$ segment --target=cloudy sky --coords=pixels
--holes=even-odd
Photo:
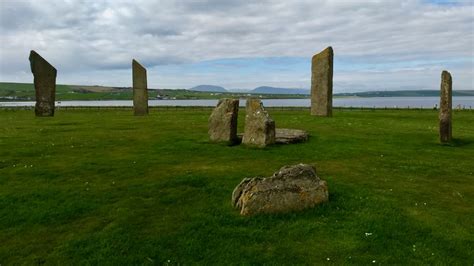
[[[149,88],[187,88],[201,84],[215,84],[231,89],[249,89],[263,85],[300,88],[310,88],[310,56],[331,45],[335,51],[334,92],[407,89],[438,89],[442,70],[447,68],[453,75],[454,89],[474,89],[474,6],[471,0],[380,0],[366,1],[348,0],[246,1],[232,0],[116,1],[0,0],[0,81],[21,82],[33,82],[28,60],[29,50],[35,50],[58,69],[57,83],[64,84],[131,86],[131,59],[135,58],[147,67]]]

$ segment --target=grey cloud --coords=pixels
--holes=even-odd
[[[290,1],[222,1],[218,0],[172,1],[25,1],[3,0],[1,4],[0,49],[0,78],[5,79],[28,71],[28,63],[25,59],[30,49],[35,49],[66,72],[77,69],[111,71],[128,68],[132,57],[149,67],[225,58],[266,57],[308,57],[329,45],[333,46],[338,60],[359,63],[388,64],[408,62],[416,60],[446,60],[452,58],[473,58],[474,23],[472,2],[461,2],[455,5],[433,5],[420,0],[410,1],[389,0],[383,1],[314,1],[310,0]],[[468,73],[473,71],[473,64],[463,66]],[[301,82],[298,77],[293,77],[296,83]],[[465,78],[464,83],[469,84],[469,78]]]

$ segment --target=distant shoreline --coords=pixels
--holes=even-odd
[[[231,92],[197,91],[186,89],[148,89],[149,99],[178,100],[193,100],[231,98],[243,98],[254,97],[262,99],[309,99],[310,95],[306,94],[269,93],[263,92],[258,93],[244,92]],[[58,84],[56,87],[56,100],[61,101],[67,101],[71,100],[82,101],[122,100],[130,100],[134,96],[131,87],[112,87],[93,85],[95,86],[68,85]],[[337,93],[333,94],[333,98],[365,98],[382,97],[386,98],[395,97],[439,97],[439,90],[400,90],[398,91],[374,91],[347,93]],[[0,82],[0,101],[4,102],[21,101],[32,101],[36,98],[33,83],[22,83]],[[452,95],[457,97],[470,96],[474,96],[474,90],[454,90]],[[274,90],[280,92],[284,91],[288,92],[293,89],[283,88],[264,87],[268,91]]]

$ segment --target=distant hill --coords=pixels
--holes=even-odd
[[[272,87],[266,86],[261,86],[249,91],[249,93],[258,94],[300,94],[309,95],[311,90],[307,89],[285,88]]]
[[[201,85],[188,89],[192,91],[209,92],[219,92],[223,93],[228,92],[226,89],[220,86],[210,85]]]
[[[337,93],[333,96],[344,96],[367,97],[431,97],[438,97],[440,92],[439,90],[400,90],[398,91],[372,91],[366,92],[344,93]],[[474,96],[474,90],[453,90],[453,96]]]

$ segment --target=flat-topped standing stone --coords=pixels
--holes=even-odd
[[[231,145],[237,141],[237,122],[239,106],[239,100],[226,98],[227,99],[220,99],[216,107],[213,111],[209,118],[209,128],[208,132],[210,137],[210,140],[216,142],[227,142]]]
[[[451,74],[447,71],[443,71],[441,77],[440,100],[439,126],[440,138],[440,142],[445,143],[450,142],[452,138],[452,79]]]
[[[148,115],[148,103],[147,80],[147,76],[146,69],[134,59],[132,60],[133,90],[133,95],[134,115]]]
[[[332,116],[332,108],[333,74],[333,51],[332,47],[328,47],[320,53],[313,56],[312,61],[311,93],[311,115],[322,116]]]
[[[246,116],[245,120],[244,133],[242,141],[243,144],[260,147],[264,147],[271,144],[275,144],[275,123],[264,109],[262,104],[259,99],[247,99],[246,106]]]
[[[29,57],[30,65],[34,78],[34,83],[36,98],[35,112],[36,116],[54,116],[55,102],[55,98],[56,80],[57,70],[43,58],[39,54],[32,50]]]

